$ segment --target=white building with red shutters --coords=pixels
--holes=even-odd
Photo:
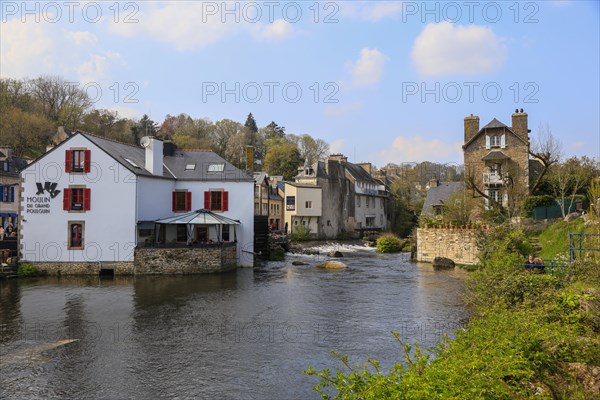
[[[89,265],[117,263],[120,270],[136,273],[133,268],[136,249],[154,247],[174,248],[222,246],[235,247],[236,265],[253,266],[253,201],[254,185],[252,177],[232,165],[213,152],[178,150],[173,144],[146,137],[143,142],[144,147],[126,144],[86,133],[77,132],[69,138],[27,166],[21,173],[23,183],[20,226],[21,260],[35,264],[72,263],[73,267],[94,268]],[[154,222],[201,209],[206,209],[232,223],[231,225],[158,225]]]

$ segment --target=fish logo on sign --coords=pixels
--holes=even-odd
[[[41,195],[45,192],[48,192],[51,198],[55,198],[61,191],[60,190],[56,190],[57,184],[58,183],[53,183],[46,181],[43,185],[39,182],[36,183],[37,188],[37,192],[36,195]]]

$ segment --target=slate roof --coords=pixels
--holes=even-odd
[[[528,143],[513,131],[512,127],[509,127],[500,121],[499,122],[496,118],[492,118],[494,119],[480,129],[471,139],[462,146],[463,150],[465,149],[473,142],[483,133],[488,129],[502,128],[508,132],[512,134],[522,142]]]
[[[501,160],[510,159],[510,157],[505,154],[501,151],[498,150],[494,150],[490,152],[487,155],[482,158],[482,161],[486,161]]]
[[[381,184],[377,180],[370,175],[367,171],[360,166],[355,164],[346,162],[345,165],[347,171],[357,180],[370,182],[374,184]]]
[[[120,142],[77,130],[68,140],[79,134],[86,138],[109,155],[127,169],[136,175],[157,178],[184,180],[209,181],[237,181],[252,182],[253,178],[243,171],[234,166],[215,153],[210,151],[188,150],[175,150],[174,156],[163,156],[163,175],[154,175],[145,169],[145,149],[140,146]],[[222,171],[209,171],[209,166],[216,164],[222,165]],[[195,164],[194,169],[186,169],[186,165]],[[48,152],[34,161],[36,162],[45,156]],[[135,165],[130,164],[126,159],[132,161]],[[59,147],[55,146],[50,152]]]
[[[428,216],[433,216],[433,205],[441,205],[452,195],[463,190],[464,186],[463,182],[441,182],[438,187],[430,188],[427,192],[421,215]]]
[[[18,177],[21,170],[23,170],[28,164],[27,159],[24,158],[12,156],[3,161],[8,161],[9,169],[8,171],[4,171],[3,167],[0,161],[0,175],[5,176]]]

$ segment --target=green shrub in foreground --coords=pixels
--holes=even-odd
[[[392,234],[384,234],[377,239],[376,243],[377,251],[380,253],[390,253],[401,252],[404,246],[404,241]]]
[[[40,273],[39,272],[32,264],[28,263],[23,263],[18,266],[17,273],[18,277],[31,277],[36,276]]]

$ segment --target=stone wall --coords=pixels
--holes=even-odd
[[[204,247],[158,248],[135,248],[134,262],[70,262],[66,263],[52,262],[39,262],[31,263],[41,272],[52,276],[63,275],[99,275],[101,269],[114,270],[114,275],[178,274],[217,273],[237,268],[236,244],[231,245]]]
[[[115,275],[130,275],[134,274],[134,262],[70,262],[66,263],[56,262],[31,262],[32,265],[41,272],[50,275],[99,275],[101,269],[113,269]]]
[[[478,262],[476,241],[477,235],[482,231],[471,228],[440,228],[431,227],[427,228],[417,228],[417,261],[432,262],[435,257],[445,257],[450,259],[459,264],[475,264]]]
[[[236,249],[235,243],[231,245],[204,247],[164,248],[135,248],[134,263],[135,274],[191,274],[214,273],[222,272],[236,268],[237,264]]]

